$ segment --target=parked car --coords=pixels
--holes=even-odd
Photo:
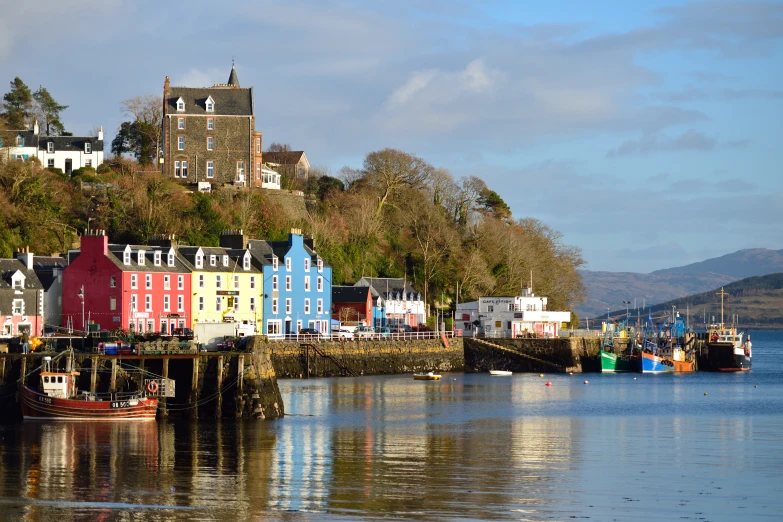
[[[377,336],[382,339],[390,339],[391,337],[391,332],[389,327],[379,327],[375,329]]]
[[[396,334],[405,334],[409,333],[413,331],[411,326],[409,325],[402,324],[390,327],[390,329],[391,333]]]
[[[375,337],[376,335],[375,329],[370,326],[359,325],[354,332],[354,337],[361,339],[370,339]]]
[[[320,337],[320,332],[314,328],[302,328],[299,332],[298,336],[306,338],[312,338],[312,339]]]
[[[353,340],[354,336],[354,333],[349,330],[343,329],[341,329],[337,331],[337,333],[338,339],[343,340]]]
[[[173,335],[182,338],[188,338],[192,339],[194,335],[194,333],[192,329],[188,328],[177,328],[173,331]]]

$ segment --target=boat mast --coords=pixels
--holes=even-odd
[[[726,294],[723,287],[722,287],[720,292],[716,294],[721,296],[721,317],[720,328],[723,329],[724,327],[724,297]]]

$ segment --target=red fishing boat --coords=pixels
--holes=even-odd
[[[54,420],[91,421],[110,420],[151,421],[155,420],[159,399],[142,394],[114,393],[104,396],[88,392],[77,392],[77,378],[81,372],[75,371],[68,372],[53,370],[51,357],[44,357],[43,369],[40,374],[40,388],[37,390],[26,385],[20,386],[20,399],[24,420]],[[158,390],[158,382],[150,381],[147,391],[154,395]]]

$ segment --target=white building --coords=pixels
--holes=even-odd
[[[523,289],[522,296],[510,297],[481,297],[476,301],[457,305],[457,328],[463,329],[463,335],[475,334],[490,337],[523,337],[528,335],[535,334],[539,337],[557,337],[562,323],[571,322],[571,313],[567,311],[551,311],[547,309],[547,297],[537,297],[527,289]]]
[[[373,325],[378,326],[389,326],[408,325],[413,327],[426,323],[426,310],[421,294],[413,289],[404,278],[379,278],[363,277],[353,286],[362,287],[370,287],[373,304]]]
[[[97,136],[91,137],[63,136],[40,136],[38,122],[35,121],[32,130],[16,131],[16,135],[11,134],[12,143],[3,145],[3,157],[12,160],[26,161],[31,158],[37,157],[44,168],[57,168],[68,174],[82,167],[89,167],[96,168],[103,163],[104,159],[103,131],[101,126]]]
[[[261,187],[267,189],[280,190],[281,186],[281,175],[274,171],[268,168],[264,167],[261,172],[262,176],[262,182]]]

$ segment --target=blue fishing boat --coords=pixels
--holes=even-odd
[[[638,364],[639,371],[642,373],[649,373],[653,374],[662,373],[672,373],[676,370],[673,359],[664,355],[659,349],[663,331],[667,326],[669,322],[668,318],[661,328],[656,331],[651,317],[649,317],[648,323],[645,327],[645,333],[643,345]],[[646,333],[652,330],[654,333],[650,335]]]

